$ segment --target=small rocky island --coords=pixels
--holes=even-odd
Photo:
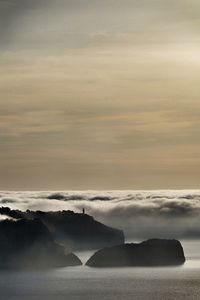
[[[51,234],[45,225],[41,221],[37,219],[29,220],[21,219],[16,221],[10,220],[5,220],[0,222],[0,268],[3,269],[7,268],[18,269],[39,269],[59,267],[73,266],[82,265],[82,263],[78,257],[72,253],[66,254],[63,246],[57,244],[54,240]]]
[[[185,260],[184,252],[181,243],[177,240],[155,239],[151,239],[137,244],[136,243],[124,244],[107,248],[104,248],[98,251],[87,261],[86,265],[92,267],[115,267],[148,266],[171,266],[180,265],[184,264]]]

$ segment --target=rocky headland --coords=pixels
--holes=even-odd
[[[38,219],[48,229],[52,236],[54,240],[60,244],[64,245],[68,251],[75,251],[95,249],[112,246],[124,243],[124,235],[123,231],[118,229],[112,228],[101,223],[97,221],[91,216],[84,213],[75,213],[72,211],[51,211],[47,212],[39,211],[34,211],[26,210],[28,211],[12,210],[7,207],[0,207],[0,214],[11,218],[15,220],[23,219],[28,220]]]
[[[81,265],[82,263],[78,257],[72,253],[66,253],[65,248],[55,242],[51,234],[45,225],[38,219],[29,220],[21,219],[16,221],[10,220],[5,220],[0,222],[0,268],[18,268],[23,269],[25,268],[38,269],[59,267],[74,266]]]

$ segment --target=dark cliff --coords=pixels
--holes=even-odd
[[[137,266],[163,266],[180,265],[184,263],[185,259],[183,249],[180,242],[176,240],[152,239],[138,244],[125,244],[99,250],[87,261],[86,265],[93,267],[114,267]]]
[[[52,236],[44,224],[38,219],[30,220],[21,219],[17,221],[7,220],[0,222],[0,268],[32,268],[37,269],[69,266],[78,265],[82,264],[80,260],[73,254],[65,254],[65,249],[61,246],[54,242]]]
[[[15,219],[33,219],[37,218],[46,226],[53,236],[56,241],[66,246],[66,249],[71,251],[78,250],[99,249],[99,248],[111,246],[124,243],[124,236],[123,231],[113,228],[107,226],[97,221],[92,217],[86,214],[75,213],[72,211],[60,211],[52,212],[32,211],[28,210],[25,212],[18,210],[12,210],[6,207],[0,207],[0,214],[5,215],[11,217]]]

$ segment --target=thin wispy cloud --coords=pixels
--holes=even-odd
[[[186,1],[115,1],[111,0],[95,1],[64,1],[0,0],[0,99],[1,103],[0,116],[0,151],[1,171],[0,179],[2,188],[9,189],[60,189],[115,188],[191,188],[198,187],[199,181],[200,148],[199,137],[199,86],[198,77],[200,64],[199,55],[199,4],[198,0]]]

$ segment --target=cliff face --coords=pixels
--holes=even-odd
[[[51,233],[55,240],[62,244],[66,246],[67,250],[81,250],[96,249],[104,247],[111,246],[124,243],[124,236],[123,231],[109,227],[97,221],[92,217],[86,214],[81,214],[70,211],[45,212],[39,211],[29,211],[24,212],[17,210],[11,210],[3,206],[0,210],[0,214],[6,215],[15,219],[19,219],[23,218],[28,220],[37,218],[46,226]]]
[[[17,221],[7,220],[0,222],[0,268],[32,268],[36,269],[69,266],[82,264],[80,260],[73,254],[65,255],[65,249],[61,246],[55,243],[50,233],[44,224],[38,219],[30,220],[21,219]]]
[[[146,241],[139,244],[125,244],[99,250],[87,261],[86,265],[93,267],[112,267],[135,266],[159,266],[176,265],[180,265],[184,263],[185,259],[183,249],[180,242],[176,240],[153,239]]]

